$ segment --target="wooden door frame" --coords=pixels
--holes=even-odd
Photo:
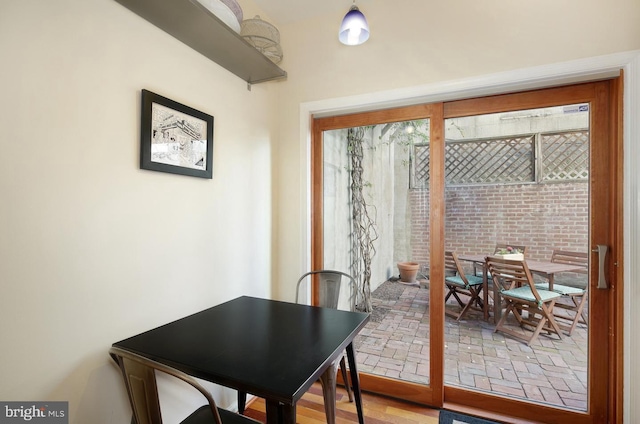
[[[607,270],[610,281],[620,282],[611,288],[610,302],[606,309],[611,322],[610,349],[606,363],[609,385],[605,388],[607,401],[603,409],[612,423],[622,416],[623,353],[623,271],[622,166],[614,166],[610,171],[616,190],[611,190],[612,210],[607,212],[620,218],[609,229],[614,236],[612,254]],[[509,399],[487,394],[474,393],[474,402],[469,402],[468,390],[443,385],[443,372],[433,372],[443,366],[444,348],[443,335],[435,333],[435,340],[431,341],[431,358],[430,387],[376,376],[362,375],[362,386],[374,392],[384,385],[386,393],[391,387],[401,399],[420,403],[429,398],[429,404],[438,407],[444,405],[456,409],[487,411],[491,405],[510,405],[513,411],[521,410],[522,400]],[[322,240],[322,169],[315,164],[322,163],[322,132],[327,130],[422,118],[426,116],[423,108],[435,105],[431,104],[315,119],[312,123],[311,164],[312,183],[311,240]],[[431,187],[431,277],[436,281],[444,278],[444,266],[435,264],[442,264],[444,257],[444,142],[431,142],[431,182],[442,182]],[[544,107],[543,96],[552,90],[557,93],[578,89],[576,104],[583,98],[591,98],[586,92],[593,93],[595,82],[577,86],[563,87],[443,103],[444,107],[439,109],[442,123],[446,117],[471,115],[476,113],[477,102],[484,102],[483,114],[508,110],[517,95],[519,108],[526,104],[522,97],[526,93],[531,97],[532,107]],[[598,125],[606,129],[616,160],[621,160],[622,144],[622,77],[607,83],[606,90],[612,92],[607,121]],[[550,422],[570,419],[574,422],[594,422],[582,419],[584,414],[531,404],[538,418],[543,417]],[[443,290],[432,290],[431,319],[433,323],[440,322],[444,319],[444,309],[436,306],[443,303]],[[322,266],[322,245],[311,242],[312,270]],[[436,108],[428,112],[433,119],[438,112]],[[495,105],[486,109],[487,98]],[[494,417],[501,417],[500,413],[494,413]],[[590,387],[597,392],[598,387]]]

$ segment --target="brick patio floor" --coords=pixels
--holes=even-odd
[[[537,341],[529,347],[521,341],[493,331],[495,326],[493,320],[485,321],[480,313],[471,310],[463,321],[457,322],[449,317],[445,317],[445,384],[521,398],[557,406],[585,410],[587,405],[587,331],[583,325],[578,325],[570,337],[565,335],[561,341],[554,335],[540,334]],[[429,380],[429,290],[396,282],[388,281],[374,291],[372,300],[374,309],[370,321],[355,340],[359,371],[414,382],[427,384]]]

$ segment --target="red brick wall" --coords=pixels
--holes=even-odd
[[[484,254],[493,252],[496,243],[503,243],[527,246],[527,258],[541,260],[550,259],[553,249],[588,251],[588,185],[584,183],[556,183],[552,184],[530,184],[461,186],[449,187],[445,190],[446,208],[445,248],[461,253]],[[429,264],[429,190],[416,190],[409,191],[409,203],[411,210],[411,245],[412,261]]]

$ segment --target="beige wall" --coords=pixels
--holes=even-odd
[[[340,16],[330,16],[281,28],[285,58],[281,65],[290,75],[285,82],[260,84],[247,91],[245,83],[111,0],[3,0],[0,4],[0,129],[0,284],[2,288],[0,315],[0,400],[70,400],[71,423],[127,423],[128,408],[121,381],[105,353],[111,343],[132,334],[242,294],[291,300],[298,275],[307,268],[306,139],[301,111],[304,103],[403,88],[408,98],[414,86],[439,83],[453,88],[457,79],[640,48],[640,4],[635,1],[579,1],[522,3],[509,0],[436,2],[371,0],[362,5],[372,28],[371,40],[361,47],[342,47],[335,38]],[[138,164],[140,91],[143,87],[215,116],[214,179],[206,180],[140,170]],[[231,390],[215,391],[222,407],[234,403]],[[171,421],[182,412],[169,405],[167,419]]]
[[[70,400],[71,423],[129,423],[124,387],[107,355],[110,344],[141,331],[244,294],[270,298],[271,282],[273,113],[276,85],[256,85],[248,92],[246,83],[111,0],[3,0],[0,4],[0,195],[0,400]],[[139,170],[140,89],[145,88],[215,116],[213,180]],[[217,390],[219,402],[225,407],[235,400],[233,392]],[[178,409],[168,411],[167,422],[177,422]]]

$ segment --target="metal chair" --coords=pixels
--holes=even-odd
[[[303,285],[307,285],[310,291],[312,287],[313,276],[317,276],[318,279],[315,293],[312,293],[312,301],[314,305],[336,309],[345,309],[351,311],[355,311],[356,303],[356,283],[354,278],[350,275],[341,271],[329,270],[319,270],[308,272],[302,275],[299,279],[296,286],[296,303],[308,303],[300,298],[300,290]],[[344,294],[348,294],[347,301],[340,305],[340,299],[344,299]]]
[[[584,309],[588,296],[588,284],[576,277],[570,284],[558,284],[554,283],[551,290],[560,294],[565,298],[568,298],[572,304],[557,302],[554,308],[554,317],[569,322],[569,325],[558,324],[570,337],[578,323],[587,325],[587,319]],[[585,270],[573,271],[577,274],[587,275],[588,271],[588,253],[584,252],[575,252],[558,250],[554,250],[552,254],[551,262],[582,266]],[[549,290],[549,283],[539,283],[535,286],[540,289]]]
[[[491,274],[493,282],[506,305],[506,310],[496,325],[494,332],[500,331],[511,336],[525,341],[529,346],[535,342],[540,332],[544,330],[550,333],[555,333],[562,340],[561,332],[554,318],[553,309],[556,301],[561,295],[557,292],[536,288],[530,271],[525,261],[511,260],[494,257],[486,257],[487,268]],[[506,327],[506,320],[511,312],[523,329],[526,325],[534,328],[533,333],[528,337],[523,333],[517,332]],[[541,317],[537,318],[538,313]]]
[[[212,395],[192,377],[178,370],[128,351],[118,348],[112,347],[109,352],[121,370],[127,390],[133,414],[132,424],[162,424],[162,419],[156,379],[156,372],[161,372],[179,379],[189,384],[199,391],[207,400],[207,404],[200,407],[181,422],[181,424],[258,424],[259,422],[247,417],[217,407]]]
[[[346,309],[350,311],[355,311],[356,303],[356,282],[352,276],[344,272],[332,270],[318,270],[305,273],[299,279],[296,286],[296,303],[308,303],[300,298],[301,286],[306,285],[311,295],[312,304],[316,306],[338,309]],[[334,362],[323,374],[320,379],[323,389],[323,393],[327,423],[333,424],[335,417],[335,401],[331,397],[337,385],[337,373],[339,369],[350,401],[353,402],[353,395],[348,376],[344,354],[342,354],[339,361]],[[341,304],[339,300],[344,299],[344,295],[348,295],[346,301]],[[314,287],[312,283],[315,277],[317,283]]]
[[[481,292],[483,288],[483,277],[469,274],[465,274],[464,270],[460,263],[456,254],[451,251],[445,251],[445,272],[450,271],[454,275],[445,275],[445,281],[448,291],[445,297],[445,305],[451,296],[455,298],[462,309],[459,313],[452,312],[445,309],[445,313],[453,317],[458,321],[462,319],[469,309],[476,308],[484,312],[485,305],[480,297]],[[459,295],[463,295],[470,299],[465,302],[461,299]]]

